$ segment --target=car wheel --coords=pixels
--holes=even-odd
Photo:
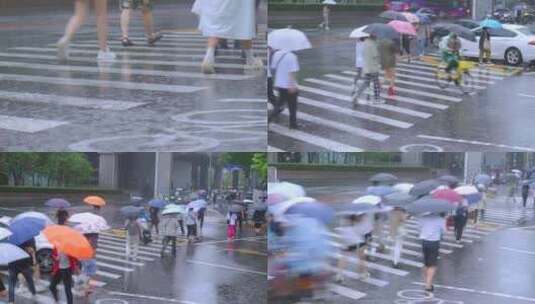
[[[40,268],[41,273],[48,273],[52,272],[52,267],[53,261],[51,256],[52,254],[52,250],[50,249],[42,249],[37,252],[36,257],[38,263]]]
[[[516,48],[512,47],[512,48],[507,49],[505,53],[505,63],[508,65],[517,66],[523,63],[521,62],[523,61],[521,51]]]

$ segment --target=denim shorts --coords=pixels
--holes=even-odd
[[[153,5],[153,1],[151,0],[120,0],[120,8],[123,9],[132,9],[134,10],[140,8],[140,7],[146,9],[152,10]]]
[[[97,270],[97,266],[96,259],[92,259],[90,260],[86,260],[81,262],[82,268],[82,272],[86,275],[90,277],[96,275]]]

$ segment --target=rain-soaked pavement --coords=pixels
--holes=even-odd
[[[251,228],[244,227],[233,243],[226,240],[226,219],[223,215],[226,208],[223,202],[209,207],[201,241],[189,245],[185,239],[179,236],[177,258],[172,258],[169,251],[164,258],[160,257],[160,239],[147,246],[141,246],[139,259],[133,264],[125,258],[125,242],[120,228],[125,223],[118,212],[121,204],[112,202],[102,210],[102,215],[106,218],[113,229],[100,235],[97,253],[98,271],[95,280],[99,286],[88,300],[82,297],[74,299],[76,303],[117,304],[179,303],[188,304],[228,303],[233,304],[265,303],[267,258],[265,236],[256,236]],[[39,204],[22,203],[15,207],[0,203],[0,215],[12,216],[25,211],[33,210],[49,213],[52,219],[53,212]],[[50,293],[45,291],[38,294],[38,303],[53,303]],[[91,210],[86,206],[76,204],[68,210],[71,214]],[[34,303],[17,293],[16,303]],[[61,303],[65,303],[63,295],[60,289]],[[0,303],[4,304],[8,300],[0,297]]]
[[[115,1],[109,11],[110,47],[119,57],[113,64],[97,64],[95,19],[91,16],[75,37],[71,46],[71,58],[65,63],[57,59],[54,45],[62,34],[66,23],[72,13],[72,6],[42,6],[3,10],[0,14],[0,143],[1,150],[44,151],[72,150],[85,151],[227,151],[254,151],[266,148],[266,125],[265,70],[254,71],[244,69],[245,60],[241,58],[241,51],[232,49],[220,51],[216,60],[216,74],[207,76],[200,73],[200,64],[205,53],[206,40],[196,31],[197,17],[190,12],[193,1],[160,1],[155,6],[154,13],[155,29],[163,31],[164,37],[154,48],[146,46],[140,12],[132,13],[130,36],[136,45],[128,48],[120,46],[119,11]],[[264,2],[259,11],[259,34],[254,43],[256,55],[265,59],[266,6]]]
[[[535,292],[533,285],[535,275],[532,270],[535,262],[535,209],[531,200],[525,210],[519,205],[505,204],[504,189],[500,188],[497,196],[489,200],[485,218],[477,228],[471,225],[467,228],[461,244],[456,244],[450,232],[441,243],[441,252],[438,271],[435,280],[435,290],[433,294],[425,293],[421,284],[422,280],[420,269],[422,260],[420,243],[417,237],[417,229],[413,220],[409,222],[403,247],[401,268],[392,268],[388,248],[385,254],[370,258],[374,266],[370,265],[370,280],[364,281],[350,277],[358,271],[354,263],[350,263],[343,283],[333,283],[320,300],[311,303],[425,304],[468,304],[481,303],[504,304],[523,304],[535,302]],[[350,201],[363,194],[369,183],[365,180],[345,180],[324,176],[320,179],[297,179],[289,181],[304,185],[308,195],[326,203],[336,209],[338,204]],[[428,178],[415,176],[403,181],[412,182]]]
[[[366,150],[412,151],[535,151],[535,138],[529,132],[535,113],[535,89],[532,85],[535,79],[535,73],[516,68],[509,68],[498,62],[493,67],[486,69],[475,68],[473,72],[475,83],[475,92],[471,95],[463,95],[455,86],[442,91],[435,83],[433,62],[437,59],[437,52],[432,50],[421,60],[398,60],[397,79],[397,96],[380,105],[359,105],[357,109],[352,109],[350,94],[352,89],[354,64],[354,43],[348,36],[352,29],[376,21],[377,12],[338,12],[334,9],[330,18],[335,22],[329,33],[317,29],[321,14],[317,12],[299,12],[298,18],[292,19],[291,13],[274,10],[269,11],[269,28],[278,28],[290,25],[305,31],[314,47],[298,53],[301,69],[299,77],[300,91],[298,110],[299,130],[292,131],[287,128],[288,116],[282,114],[278,122],[269,125],[269,146],[272,151],[308,151],[315,150],[355,151]],[[386,88],[383,88],[382,97],[386,99]]]

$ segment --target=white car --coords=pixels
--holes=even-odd
[[[51,255],[53,248],[53,246],[46,238],[41,232],[35,239],[36,245],[36,257],[40,267],[41,272],[48,273],[52,271],[52,265],[53,261],[52,260]],[[5,226],[5,227],[9,226],[9,222],[11,221],[11,217],[3,216],[0,219],[0,227]]]
[[[502,29],[491,29],[491,59],[504,60],[506,64],[516,66],[525,62],[528,63],[535,60],[535,30],[525,26],[510,24],[504,24]],[[481,29],[472,30],[476,33],[477,37],[475,42],[460,38],[462,43],[462,56],[479,58],[479,38],[481,33]]]

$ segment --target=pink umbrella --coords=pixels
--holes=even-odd
[[[463,200],[464,198],[459,194],[455,191],[450,189],[442,189],[436,191],[432,194],[432,198],[437,199],[445,200],[448,201],[453,204],[460,204]]]
[[[388,23],[388,25],[395,29],[398,33],[416,36],[417,35],[416,31],[414,27],[411,23],[403,21],[395,20],[392,21]]]

